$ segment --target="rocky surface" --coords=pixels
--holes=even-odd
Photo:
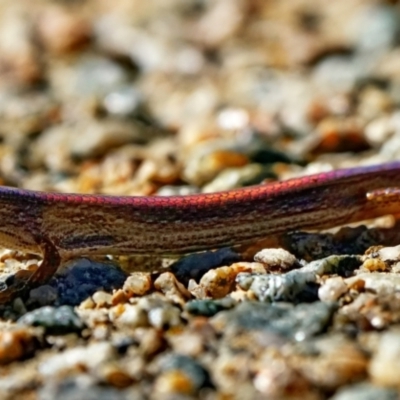
[[[380,1],[340,0],[331,3],[314,0],[281,0],[277,2],[253,0],[114,0],[57,1],[32,0],[28,3],[3,0],[0,5],[0,184],[36,190],[121,195],[170,195],[219,191],[328,170],[400,159],[400,50],[399,46],[400,12],[397,2]],[[399,397],[400,311],[400,229],[390,218],[383,218],[364,225],[321,233],[290,232],[278,238],[279,248],[224,249],[173,259],[159,259],[153,256],[111,257],[69,260],[47,284],[31,290],[28,297],[0,307],[0,398],[5,399],[206,399],[394,399]],[[41,259],[11,249],[0,252],[1,281],[8,279],[17,271],[36,268]]]

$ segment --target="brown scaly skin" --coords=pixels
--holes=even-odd
[[[122,197],[47,193],[0,187],[0,244],[5,247],[43,255],[44,261],[28,282],[28,287],[46,282],[55,272],[63,259],[84,255],[127,254],[154,254],[173,255],[254,242],[267,236],[300,229],[323,229],[389,214],[400,214],[400,192],[394,187],[400,187],[400,161],[375,166],[347,169],[303,177],[282,182],[211,194],[164,197]],[[0,302],[6,302],[16,296],[25,285],[25,281],[17,277],[16,281],[0,293]]]

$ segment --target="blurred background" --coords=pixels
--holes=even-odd
[[[24,1],[2,0],[0,6],[0,183],[40,190],[134,195],[177,194],[223,190],[296,175],[362,164],[377,163],[400,158],[400,89],[399,6],[396,1],[344,0],[329,2],[321,0],[38,0]]]

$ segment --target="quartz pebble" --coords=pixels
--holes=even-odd
[[[140,296],[146,294],[151,289],[152,285],[150,274],[146,273],[138,272],[136,273],[132,273],[126,280],[124,284],[123,289],[129,298],[134,295]]]
[[[166,297],[168,299],[183,306],[186,300],[190,298],[191,296],[190,292],[179,282],[177,280],[173,274],[169,272],[165,272],[158,277],[154,282],[154,288],[162,292]]]
[[[283,249],[266,249],[259,252],[254,256],[254,260],[267,265],[268,269],[275,268],[280,268],[284,270],[292,269],[300,266],[295,256],[294,256],[287,251]]]
[[[338,300],[340,297],[348,291],[348,287],[344,281],[342,277],[337,277],[333,278],[330,278],[324,282],[324,284],[319,288],[318,292],[318,296],[321,301],[327,301],[329,302]]]

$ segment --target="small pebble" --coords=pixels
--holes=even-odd
[[[56,334],[60,335],[75,332],[81,332],[84,327],[84,324],[72,307],[68,306],[55,307],[45,306],[46,307],[39,308],[27,313],[18,320],[18,323],[23,325],[38,326],[44,327],[48,334]]]
[[[372,272],[377,271],[386,271],[389,269],[387,264],[383,261],[379,259],[369,259],[365,260],[361,267],[363,270],[367,270]]]
[[[254,261],[265,264],[269,268],[267,269],[279,268],[285,271],[286,270],[301,267],[295,256],[283,249],[265,249],[259,252],[254,256]]]
[[[123,286],[124,291],[128,297],[135,296],[143,296],[151,290],[152,286],[152,282],[151,277],[149,273],[137,272],[133,272],[126,280]]]
[[[165,305],[161,307],[157,307],[149,310],[148,315],[148,319],[150,324],[157,329],[162,329],[165,327],[171,327],[180,326],[182,323],[180,316],[181,312],[178,308],[168,304],[169,303],[165,303]]]
[[[92,298],[94,302],[97,307],[108,307],[112,305],[112,295],[109,293],[102,291],[96,291],[92,296]]]
[[[326,280],[323,284],[318,290],[318,296],[321,301],[331,302],[336,301],[344,294],[348,291],[348,287],[344,281],[342,277],[334,277]]]
[[[3,330],[0,334],[0,364],[4,365],[30,356],[39,348],[39,340],[33,332],[26,328],[16,328],[8,330]]]
[[[149,323],[148,318],[146,311],[137,305],[124,304],[120,307],[115,308],[111,309],[110,314],[111,319],[114,320],[117,325],[131,328],[142,327],[148,326]]]
[[[194,359],[190,357],[182,355],[171,355],[164,357],[161,361],[161,369],[163,373],[172,372],[176,372],[178,377],[182,373],[188,378],[187,385],[182,386],[185,389],[190,389],[190,391],[195,393],[199,391],[202,387],[210,385],[210,377],[206,369],[198,362]],[[182,382],[186,381],[184,380],[182,375]]]
[[[175,275],[170,272],[165,272],[160,275],[154,282],[154,288],[162,292],[166,297],[168,299],[175,303],[179,304],[182,306],[185,304],[186,300],[191,298],[190,292],[176,279]]]

